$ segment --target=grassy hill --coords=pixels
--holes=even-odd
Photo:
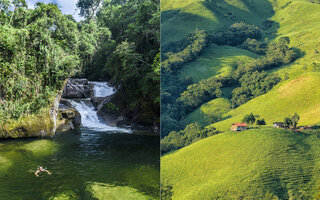
[[[309,125],[319,123],[320,119],[320,101],[319,103],[320,95],[320,72],[316,73],[308,73],[296,78],[288,80],[282,83],[266,94],[258,97],[235,109],[229,112],[224,115],[225,120],[224,120],[212,125],[220,130],[228,130],[233,122],[240,122],[244,116],[244,115],[252,113],[258,115],[266,121],[267,125],[271,125],[274,121],[283,121],[284,118],[297,112],[300,116],[300,120],[298,125]]]
[[[161,162],[162,184],[173,186],[173,199],[263,199],[267,192],[276,194],[280,199],[289,199],[289,197],[296,197],[292,199],[313,199],[314,195],[318,192],[320,169],[320,139],[316,136],[292,132],[285,130],[270,128],[264,128],[260,129],[254,129],[242,132],[227,132],[204,139],[173,153],[163,156]]]
[[[161,25],[161,33],[162,39],[161,43],[164,44],[171,42],[177,41],[182,39],[197,28],[202,30],[206,30],[209,32],[214,32],[229,26],[235,22],[242,21],[252,24],[257,24],[261,25],[262,22],[273,15],[273,11],[272,4],[266,0],[192,0],[161,0],[161,7],[162,14]]]
[[[231,74],[233,69],[234,64],[238,61],[246,62],[258,57],[257,55],[246,50],[234,47],[228,46],[219,46],[215,44],[212,44],[204,49],[204,51],[199,58],[192,62],[186,63],[180,71],[179,74],[180,77],[191,76],[193,81],[197,82],[203,79],[206,79],[217,75],[226,76]]]
[[[179,4],[178,1],[166,0],[162,2],[162,6],[164,13],[171,10],[180,10],[175,14],[164,18],[162,22],[164,43],[168,40],[175,40],[183,38],[185,33],[189,33],[189,29],[193,26],[204,29],[210,32],[216,32],[228,26],[236,21],[243,21],[250,24],[258,25],[262,31],[263,35],[262,39],[273,40],[286,36],[290,37],[290,46],[300,49],[304,56],[289,65],[282,66],[268,71],[270,73],[277,73],[281,78],[289,77],[297,82],[302,79],[306,80],[305,75],[303,79],[301,75],[311,72],[320,71],[320,31],[320,14],[320,5],[308,2],[307,0],[285,0],[281,1],[277,0],[273,1],[264,0],[254,1],[246,0],[204,1],[189,0]],[[320,115],[320,110],[316,108],[316,99],[305,99],[303,91],[296,91],[297,99],[291,99],[280,100],[283,104],[273,109],[273,106],[278,100],[275,92],[271,92],[263,98],[246,103],[242,107],[228,113],[225,117],[226,121],[217,124],[217,127],[225,129],[226,125],[235,120],[239,120],[248,110],[266,117],[269,124],[274,120],[281,120],[285,117],[293,112],[298,112],[304,116],[301,120],[301,124],[309,124],[320,122],[315,117]],[[258,56],[248,51],[236,47],[212,45],[211,43],[203,52],[200,57],[193,61],[184,65],[179,73],[179,77],[191,76],[195,82],[217,75],[225,76],[232,73],[234,63],[238,60],[249,60]],[[208,27],[200,27],[204,24],[211,24],[200,21],[195,22],[190,18],[184,18],[185,22],[180,24],[179,19],[186,15],[186,13],[203,17],[210,15],[205,12],[211,13],[215,18],[211,17],[207,17],[206,20],[210,18],[211,22],[217,25]],[[199,108],[187,116],[184,121],[189,123],[194,122],[205,124]],[[273,27],[264,31],[261,24],[266,19],[274,21]],[[266,106],[259,105],[266,99],[269,103],[267,105],[272,107],[272,109],[268,111]],[[294,106],[289,109],[287,103],[296,104],[295,101],[302,105],[300,106]],[[225,16],[224,13],[232,13],[232,16],[238,16],[232,20],[229,16]],[[308,81],[313,82],[319,76],[308,76],[313,79]],[[180,32],[179,26],[186,28]],[[180,38],[175,39],[174,33]],[[309,87],[310,89],[320,91],[315,88]],[[290,90],[297,90],[294,86]],[[276,117],[271,113],[276,112]],[[207,10],[202,12],[200,8]],[[315,95],[310,98],[319,97]],[[166,36],[167,31],[170,36]],[[313,65],[319,65],[317,68]]]
[[[320,137],[265,127],[237,133],[227,132],[207,138],[162,157],[161,162],[162,184],[173,187],[173,199],[264,199],[267,193],[273,193],[281,199],[320,199]],[[299,125],[308,125],[320,123],[320,67],[313,67],[320,64],[320,5],[311,3],[307,0],[230,0],[203,1],[197,0],[162,0],[162,44],[180,40],[196,28],[205,30],[211,33],[226,29],[231,24],[240,21],[259,26],[262,31],[262,40],[270,41],[286,36],[290,38],[290,46],[300,49],[303,55],[293,63],[270,70],[267,73],[276,73],[283,77],[290,77],[280,83],[267,93],[252,100],[235,109],[226,112],[223,116],[221,121],[212,125],[220,130],[227,131],[233,122],[240,122],[244,115],[251,113],[258,115],[266,121],[268,127],[275,121],[282,121],[286,117],[295,113],[300,115]],[[192,62],[185,64],[179,72],[179,76],[191,76],[195,82],[217,75],[227,75],[232,73],[233,63],[240,59],[252,59],[259,56],[236,47],[222,46],[212,44],[205,48],[200,56]],[[183,120],[186,124],[195,122],[205,126],[208,122],[204,115],[215,111],[221,104],[213,100],[204,104],[186,116]],[[270,29],[264,30],[261,24],[267,19],[274,21],[273,25]],[[223,98],[231,98],[224,90]]]

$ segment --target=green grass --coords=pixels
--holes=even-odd
[[[264,128],[262,129],[256,129],[240,132],[227,132],[210,137],[199,141],[175,152],[162,157],[161,164],[161,169],[162,183],[173,186],[173,199],[195,200],[200,199],[235,199],[262,199],[268,191],[275,194],[281,199],[289,199],[289,194],[296,196],[296,199],[303,199],[300,195],[305,194],[306,199],[312,199],[313,195],[318,192],[315,188],[319,184],[320,166],[320,139],[316,136],[292,132],[286,130],[271,128]]]
[[[220,130],[228,130],[233,122],[241,122],[244,115],[252,113],[265,119],[267,125],[271,125],[274,121],[283,121],[286,116],[293,115],[296,111],[300,116],[300,120],[298,125],[312,125],[320,122],[320,101],[319,103],[320,95],[320,73],[308,73],[297,78],[288,80],[277,86],[266,94],[258,97],[225,114],[224,117],[227,119],[212,125]]]
[[[238,199],[262,199],[268,191],[277,195],[281,199],[304,199],[313,199],[320,185],[320,139],[315,136],[275,129],[266,127],[237,133],[227,132],[201,140],[177,151],[166,155],[161,158],[161,177],[163,184],[173,186],[174,199]],[[289,80],[282,82],[266,94],[258,97],[233,110],[226,113],[223,121],[213,124],[219,130],[229,130],[232,123],[239,122],[246,114],[253,113],[265,119],[269,127],[274,121],[283,121],[284,118],[297,112],[300,116],[299,125],[319,124],[320,120],[320,72],[313,72],[312,63],[320,63],[320,5],[312,4],[304,0],[253,0],[250,6],[250,0],[218,0],[209,7],[196,0],[177,1],[173,0],[163,0],[161,6],[166,15],[162,20],[162,44],[182,39],[196,28],[207,30],[210,33],[224,29],[234,22],[239,21],[260,26],[264,20],[270,19],[276,22],[272,28],[262,31],[263,39],[271,40],[286,36],[290,38],[290,46],[298,48],[303,52],[303,56],[291,64],[267,71],[271,73],[278,73],[281,77],[290,76]],[[217,75],[226,75],[231,73],[233,62],[241,55],[245,60],[256,56],[241,49],[224,46],[209,45],[195,61],[185,64],[180,72],[180,76],[191,76],[195,82]],[[210,113],[217,109],[217,105],[207,103],[188,115],[183,121],[206,123],[203,113],[200,109],[205,108]],[[223,16],[230,11],[236,20]],[[230,98],[225,91],[224,97]]]
[[[284,66],[273,70],[273,72],[276,72],[280,74],[288,73],[292,77],[296,77],[305,72],[312,70],[309,66],[312,62],[319,63],[320,61],[320,54],[316,52],[319,51],[320,53],[320,14],[319,16],[320,9],[320,5],[309,3],[304,0],[286,0],[280,1],[278,0],[278,5],[275,14],[271,19],[278,23],[279,27],[278,31],[275,36],[277,37],[281,37],[285,36],[289,37],[291,42],[290,45],[299,48],[305,55],[292,64],[288,66]]]
[[[221,116],[231,110],[231,104],[229,100],[225,98],[219,98],[209,101],[210,102],[204,104],[188,115],[187,116],[183,121],[186,125],[197,121],[200,126],[204,126],[209,125],[212,121],[211,115],[217,116]]]
[[[253,60],[253,58],[257,58],[258,56],[246,50],[240,49],[235,47],[227,46],[219,46],[215,44],[212,44],[205,48],[201,56],[192,62],[185,64],[181,70],[178,73],[180,77],[191,76],[193,81],[197,82],[203,79],[206,79],[217,75],[226,76],[231,75],[234,65],[238,61],[246,62],[247,61]]]
[[[262,22],[273,15],[273,10],[270,2],[266,0],[216,0],[212,1],[194,0],[162,0],[161,3],[162,17],[161,26],[162,44],[166,44],[169,42],[179,41],[195,30],[196,28],[210,32],[214,32],[223,29],[236,22],[241,21],[252,24],[257,24],[261,25]],[[227,13],[233,13],[230,15]]]

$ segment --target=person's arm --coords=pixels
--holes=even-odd
[[[37,174],[41,171],[37,170],[35,173],[35,174],[38,178],[39,175]]]
[[[50,175],[52,173],[48,171],[49,170],[43,170],[46,172]]]

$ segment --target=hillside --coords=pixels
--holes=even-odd
[[[220,130],[228,130],[233,122],[240,122],[244,116],[244,115],[252,113],[265,119],[267,125],[272,125],[273,122],[278,121],[283,121],[284,118],[297,112],[300,116],[300,120],[298,125],[310,125],[318,123],[320,120],[320,106],[319,102],[320,96],[320,88],[318,87],[320,83],[320,73],[309,73],[302,75],[298,78],[288,80],[279,85],[265,95],[260,96],[229,112],[224,115],[225,120],[219,122],[212,125],[213,126]]]
[[[261,25],[262,22],[273,15],[273,11],[271,3],[266,0],[256,0],[252,1],[248,0],[176,0],[163,0],[161,3],[162,18],[161,27],[162,44],[175,41],[180,40],[196,29],[196,28],[210,32],[214,32],[222,29],[237,21],[243,21],[250,24],[257,24]]]
[[[207,125],[211,119],[205,116],[225,110],[220,121],[211,125],[222,131],[228,131],[232,123],[241,121],[244,116],[251,113],[265,119],[267,126],[263,128],[255,129],[239,133],[227,132],[206,138],[179,150],[165,155],[161,158],[162,182],[164,186],[172,187],[173,199],[265,199],[271,199],[272,193],[281,199],[319,199],[320,168],[319,163],[320,139],[316,136],[270,128],[274,121],[283,121],[285,117],[298,113],[300,117],[299,125],[312,125],[320,122],[320,54],[320,11],[320,5],[307,0],[227,0],[209,1],[190,0],[184,1],[162,0],[162,45],[182,39],[197,28],[213,34],[226,29],[235,22],[243,22],[258,26],[263,37],[258,41],[270,43],[277,41],[282,37],[288,37],[290,41],[289,46],[299,50],[301,54],[299,58],[290,64],[267,70],[267,74],[276,74],[283,79],[268,92],[251,100],[232,110],[225,107],[232,91],[238,84],[222,88],[224,104],[220,98],[210,100],[204,103],[182,118],[181,123],[186,125],[195,122],[203,126]],[[209,44],[203,50],[199,57],[190,62],[184,64],[177,73],[179,77],[191,76],[195,83],[217,75],[227,76],[233,73],[235,61],[249,61],[260,56],[239,47],[221,46],[214,44]],[[272,25],[269,29],[263,26],[267,19]]]
[[[192,62],[186,63],[183,67],[179,72],[179,76],[182,77],[188,76],[192,77],[193,81],[197,82],[203,79],[206,79],[216,75],[226,76],[231,74],[233,69],[233,65],[238,61],[246,62],[252,60],[258,56],[251,52],[246,50],[234,47],[228,46],[219,46],[215,44],[210,44],[204,51],[199,58]]]
[[[249,0],[233,0],[212,2],[208,1],[185,1],[179,4],[174,1],[167,0],[162,2],[163,13],[179,10],[180,11],[162,19],[162,38],[164,38],[163,44],[174,40],[179,40],[195,28],[203,29],[211,33],[218,32],[225,29],[231,24],[238,21],[243,21],[249,24],[254,24],[260,27],[262,34],[260,41],[270,41],[277,40],[281,37],[290,37],[290,46],[298,49],[302,52],[302,56],[293,63],[269,70],[268,73],[275,73],[285,80],[286,78],[295,79],[297,83],[302,79],[307,79],[300,76],[307,73],[320,71],[320,58],[319,54],[320,48],[319,30],[320,26],[320,5],[312,3],[306,0],[295,0],[273,1],[262,0],[253,2]],[[259,56],[251,52],[236,47],[222,46],[211,44],[206,47],[198,58],[191,62],[184,64],[182,68],[178,73],[179,77],[191,76],[194,82],[198,82],[204,79],[219,75],[226,76],[232,74],[234,69],[233,65],[238,61],[248,61]],[[316,99],[306,99],[303,91],[295,91],[298,99],[285,99],[282,105],[268,111],[263,111],[260,104],[248,102],[233,111],[225,115],[225,119],[230,119],[216,124],[219,128],[227,129],[224,124],[228,124],[234,120],[241,120],[239,115],[243,116],[249,110],[262,116],[267,118],[268,124],[275,120],[281,120],[289,114],[296,111],[305,116],[301,120],[301,124],[310,124],[320,122],[314,117],[320,115],[319,109],[311,109],[316,106]],[[187,123],[197,122],[204,124],[205,119],[200,115],[200,107],[187,115],[183,121]],[[268,106],[274,105],[277,100],[275,93],[270,91],[265,98],[269,102]],[[263,27],[263,23],[266,19],[273,21],[272,27],[267,29]],[[203,16],[203,21],[194,21],[186,15]],[[295,106],[290,109],[285,104],[290,103],[299,102],[298,98],[301,102],[301,106]],[[307,77],[313,77],[310,82],[316,81],[318,75]],[[188,25],[185,25],[178,20],[183,18]],[[224,13],[232,13],[232,20],[229,15],[225,16]],[[277,111],[276,116],[271,116],[273,111]],[[180,33],[180,26],[186,27]],[[259,99],[252,102],[263,102]],[[209,27],[202,27],[202,24],[208,25]],[[296,90],[296,87],[291,87],[291,90]],[[320,91],[315,88],[309,87],[313,90]],[[167,32],[171,37],[166,37]],[[175,33],[179,38],[175,39]],[[314,98],[318,95],[314,95],[310,98]],[[264,104],[263,109],[268,108]],[[201,12],[200,8],[206,10]],[[262,5],[264,9],[259,9]],[[234,118],[237,114],[239,118]],[[209,26],[210,23],[216,24]],[[286,84],[282,82],[280,85]],[[302,106],[306,104],[306,108]],[[307,89],[299,88],[303,90]]]
[[[296,197],[293,199],[311,199],[318,191],[316,189],[319,183],[320,139],[316,136],[309,135],[271,128],[265,128],[261,129],[255,129],[242,132],[227,132],[204,139],[173,153],[163,156],[161,162],[162,183],[173,187],[173,199],[217,199],[262,199],[268,192],[273,193],[281,199],[287,199],[290,197]]]

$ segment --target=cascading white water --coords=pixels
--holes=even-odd
[[[101,122],[98,117],[97,112],[91,102],[90,99],[85,99],[81,100],[79,99],[77,100],[69,100],[73,107],[80,113],[82,126],[85,127],[95,130],[102,131],[109,131],[126,132],[128,133],[132,131],[128,129],[109,126]],[[89,84],[94,86],[93,87],[94,97],[106,97],[111,95],[115,93],[115,92],[114,88],[107,86],[109,85],[105,82],[89,82]]]
[[[111,95],[115,93],[115,89],[109,86],[107,82],[97,82],[89,81],[89,84],[92,85],[93,85],[93,90],[95,98],[96,97],[106,97]]]

